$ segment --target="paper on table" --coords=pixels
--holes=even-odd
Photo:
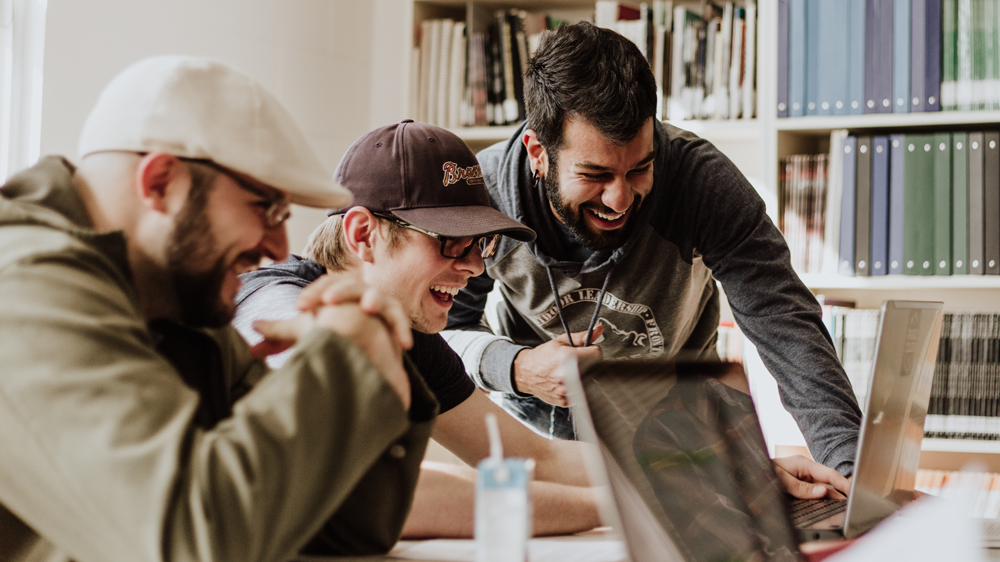
[[[944,560],[959,562],[980,562],[984,560],[980,520],[966,517],[971,496],[965,501],[960,497],[949,500],[928,496],[911,504],[886,521],[876,527],[849,547],[826,559],[826,562],[883,562],[887,560],[905,560],[909,562],[937,562]]]
[[[627,559],[624,545],[619,540],[582,540],[532,539],[529,543],[529,562],[563,562],[570,560],[577,562],[621,562]],[[430,540],[420,542],[399,544],[388,556],[395,558],[413,560],[432,560],[442,562],[472,562],[475,558],[475,542],[471,540]]]

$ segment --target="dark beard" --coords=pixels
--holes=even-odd
[[[186,326],[216,328],[224,326],[231,321],[235,313],[235,303],[222,302],[221,295],[222,285],[228,269],[225,263],[225,256],[220,256],[207,271],[192,271],[189,264],[207,261],[214,250],[215,242],[211,234],[210,222],[206,212],[204,199],[195,195],[187,200],[177,219],[167,250],[167,264],[175,294],[180,308],[181,320]]]
[[[566,225],[577,240],[587,249],[595,252],[615,250],[625,244],[635,227],[637,211],[642,200],[641,196],[636,196],[631,206],[631,213],[626,223],[619,229],[612,231],[602,231],[596,234],[589,228],[583,215],[584,208],[591,208],[604,214],[614,215],[616,212],[602,205],[595,205],[588,202],[575,211],[565,204],[562,198],[558,178],[558,167],[555,154],[550,152],[549,163],[549,170],[554,171],[544,177],[543,183],[547,197],[552,207],[562,222]]]

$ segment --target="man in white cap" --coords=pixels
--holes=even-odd
[[[298,317],[261,327],[295,346],[284,367],[269,372],[230,325],[240,275],[266,258],[279,261],[289,255],[284,223],[291,202],[328,208],[349,205],[351,194],[335,184],[285,110],[259,84],[224,64],[189,57],[158,57],[135,63],[107,86],[83,129],[78,169],[60,157],[47,157],[0,188],[0,485],[0,560],[287,560],[298,552],[363,553],[388,549],[398,537],[410,505],[418,469],[438,405],[401,352],[413,342],[399,302],[358,282],[324,279],[302,295]]]

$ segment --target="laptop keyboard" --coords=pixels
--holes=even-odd
[[[803,528],[841,512],[847,509],[847,500],[823,499],[793,499],[789,504],[790,517],[793,527],[798,528]]]

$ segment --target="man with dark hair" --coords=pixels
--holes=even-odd
[[[445,336],[462,357],[469,374],[480,387],[505,392],[505,407],[540,430],[561,438],[575,437],[558,364],[561,350],[581,357],[714,359],[721,304],[716,279],[723,285],[736,320],[778,382],[782,400],[803,431],[814,458],[846,475],[852,471],[861,413],[822,321],[818,303],[791,268],[787,244],[766,215],[763,201],[735,166],[709,142],[655,119],[655,81],[647,61],[631,42],[613,31],[580,22],[546,34],[524,77],[527,122],[508,140],[478,154],[492,200],[505,213],[535,230],[539,237],[531,244],[504,239],[481,277],[474,278],[456,298]],[[495,280],[500,284],[496,335],[482,323],[486,300]],[[592,342],[592,332],[603,325],[602,338]]]

